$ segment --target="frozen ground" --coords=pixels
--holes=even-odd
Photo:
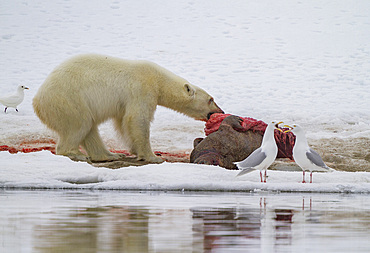
[[[56,137],[41,124],[33,112],[31,102],[38,88],[55,66],[70,56],[89,52],[105,54],[131,59],[144,59],[154,61],[208,91],[225,112],[267,121],[271,119],[283,120],[287,123],[297,122],[305,128],[310,142],[323,156],[325,160],[340,169],[370,171],[370,5],[369,1],[256,1],[115,1],[10,1],[0,0],[0,44],[1,50],[0,73],[0,96],[14,92],[18,83],[30,87],[17,113],[11,108],[7,114],[0,113],[0,145],[16,146],[25,141],[29,142]],[[95,173],[107,173],[113,176],[122,172],[93,168],[88,165],[81,165],[44,152],[26,155],[22,154],[12,155],[1,151],[1,187],[9,183],[14,186],[35,182],[25,176],[35,179],[37,170],[41,178],[40,185],[48,185],[50,180],[59,179],[55,174],[69,172],[70,176],[78,181],[83,181],[84,177]],[[191,151],[193,138],[203,136],[204,122],[198,122],[164,108],[158,108],[151,130],[152,149],[163,151]],[[207,184],[212,184],[214,171],[232,176],[234,172],[222,172],[218,168],[190,165],[163,164],[144,167],[147,173],[157,174],[155,168],[169,175],[173,168],[188,176],[186,170],[201,172]],[[356,192],[357,183],[364,183],[369,191],[369,177],[367,173],[348,174],[314,175],[314,182],[325,184],[325,180],[333,175],[335,187],[348,177]],[[119,149],[125,148],[113,131],[112,124],[108,122],[99,128],[104,140],[110,148]],[[138,168],[127,168],[134,173],[132,179],[140,177]],[[235,181],[242,185],[244,177]],[[272,183],[276,172],[271,172]]]

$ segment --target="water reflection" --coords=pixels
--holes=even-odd
[[[293,214],[294,216],[293,210],[280,209],[274,209],[275,215],[275,246],[278,248],[279,245],[290,245],[292,242],[292,234]]]
[[[34,230],[34,235],[36,243],[35,249],[39,252],[113,252],[148,252],[148,238],[149,210],[142,208],[118,207],[100,207],[96,208],[88,208],[84,209],[68,210],[67,215],[56,219],[50,220],[47,224],[37,225]]]
[[[103,192],[95,195],[79,193],[68,197],[64,195],[51,197],[48,202],[43,200],[47,193],[42,192],[32,196],[33,200],[26,203],[20,202],[24,193],[0,192],[0,200],[5,204],[0,209],[0,252],[175,252],[284,252],[288,251],[333,252],[369,252],[368,233],[370,226],[370,217],[367,196],[344,197],[337,195],[316,195],[308,197],[295,195],[271,195],[261,196],[250,194],[197,194],[193,195],[163,194],[153,195],[133,193],[108,194],[108,200],[100,200],[106,197]]]
[[[206,253],[216,249],[221,249],[225,250],[232,248],[240,248],[245,250],[250,249],[255,249],[259,248],[261,220],[259,215],[256,210],[244,208],[239,209],[237,208],[195,208],[191,210],[192,212],[194,237],[197,238],[197,249],[203,249]]]

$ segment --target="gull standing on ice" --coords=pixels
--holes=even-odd
[[[280,122],[273,121],[268,124],[263,137],[261,146],[250,154],[247,158],[242,161],[233,163],[239,168],[243,170],[236,176],[240,176],[248,173],[254,170],[260,170],[261,182],[266,182],[267,172],[267,168],[275,161],[278,151],[274,136],[274,130],[276,127],[279,131],[283,131],[277,127],[280,124],[284,122]],[[264,180],[262,180],[262,170],[264,170]]]
[[[305,170],[310,170],[310,183],[312,183],[312,173],[315,169],[315,171],[331,172],[336,171],[325,164],[320,156],[316,151],[309,147],[304,131],[299,125],[295,124],[292,126],[285,125],[284,127],[287,127],[291,129],[284,131],[287,132],[292,132],[296,135],[296,139],[295,144],[293,148],[293,157],[297,165],[299,165],[303,171],[303,179],[302,183],[306,183],[305,178]]]
[[[6,113],[8,107],[16,108],[14,109],[18,112],[17,106],[23,101],[24,97],[24,89],[29,89],[28,87],[21,85],[19,85],[17,89],[17,90],[16,94],[6,97],[0,97],[0,103],[4,105],[5,107],[5,108],[4,112]]]

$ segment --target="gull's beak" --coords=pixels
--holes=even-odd
[[[279,128],[279,124],[282,124],[284,122],[277,122],[279,123],[275,124],[275,128],[281,132],[283,132],[283,130]]]
[[[286,133],[290,132],[293,128],[292,127],[288,125],[284,125],[285,128],[290,128],[287,130],[283,132]]]
[[[24,89],[30,89],[28,87],[24,87]]]

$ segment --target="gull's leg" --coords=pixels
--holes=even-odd
[[[303,179],[302,183],[306,183],[305,178],[305,171],[303,169]]]
[[[267,170],[266,168],[264,175],[264,183],[266,183],[267,174]]]
[[[260,174],[261,182],[263,182],[262,173],[261,169],[260,171]]]
[[[312,172],[311,170],[310,177],[310,183],[312,183]]]

